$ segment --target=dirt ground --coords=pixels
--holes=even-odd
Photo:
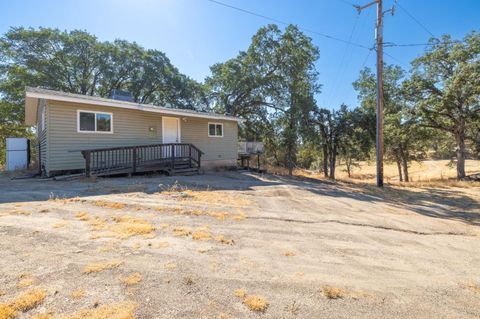
[[[480,318],[480,188],[386,188],[380,191],[373,186],[258,175],[245,172],[224,172],[193,176],[146,176],[74,181],[13,180],[0,176],[0,318],[21,318],[372,318]],[[17,301],[33,289],[42,293],[31,303]]]

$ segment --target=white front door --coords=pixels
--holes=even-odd
[[[179,118],[167,117],[162,117],[162,129],[163,143],[179,143],[181,142],[180,137],[180,123]]]

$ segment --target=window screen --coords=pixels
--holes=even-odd
[[[80,112],[80,117],[79,121],[80,125],[80,131],[95,131],[95,113]]]

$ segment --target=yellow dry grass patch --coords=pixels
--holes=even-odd
[[[77,218],[84,221],[87,221],[94,231],[104,231],[104,233],[91,235],[90,239],[94,239],[104,237],[115,237],[121,239],[126,239],[135,236],[141,235],[152,238],[156,229],[153,224],[146,220],[128,215],[112,217],[111,222],[107,218],[95,217],[91,218],[87,213],[78,213]]]
[[[175,262],[168,262],[164,264],[164,268],[168,270],[172,270],[176,268],[177,266]]]
[[[126,207],[126,204],[124,203],[107,201],[103,200],[97,200],[92,202],[93,205],[104,208],[118,209],[122,209]]]
[[[480,295],[480,285],[478,285],[471,283],[469,283],[463,286],[466,286],[464,287],[476,293],[479,293]]]
[[[88,221],[90,218],[88,213],[86,212],[77,212],[75,216],[78,220],[83,221]]]
[[[30,319],[54,319],[54,316],[52,312],[48,312],[50,313],[42,313],[33,315]]]
[[[93,319],[135,319],[135,311],[137,307],[137,304],[132,302],[127,301],[118,303],[103,305],[96,308],[88,309],[81,310],[72,314],[66,315],[59,318],[60,319],[86,319],[84,318]]]
[[[6,292],[2,290],[0,290],[0,297],[6,294]]]
[[[83,298],[85,296],[86,292],[84,289],[79,288],[79,289],[74,290],[71,294],[71,297],[74,299],[78,299],[76,300]]]
[[[10,305],[8,304],[0,303],[0,319],[11,319],[15,318],[16,314],[16,310]]]
[[[68,224],[65,222],[58,222],[60,223],[56,223],[51,226],[54,228],[62,228],[66,226]]]
[[[177,187],[176,188],[174,184],[171,189],[161,193],[164,195],[177,195],[180,193],[183,195],[174,197],[179,200],[188,200],[204,202],[213,203],[223,206],[238,207],[243,207],[249,205],[250,201],[244,198],[237,193],[233,192],[220,191],[206,190],[198,190],[184,189]]]
[[[30,290],[14,299],[9,305],[15,310],[24,312],[30,310],[34,308],[40,304],[45,300],[47,294],[45,290],[37,288],[34,288]]]
[[[137,272],[136,273],[132,273],[125,277],[120,277],[120,280],[124,285],[129,286],[135,285],[142,281],[143,278],[141,274]]]
[[[295,252],[287,250],[283,252],[283,255],[287,257],[295,256],[296,255]]]
[[[325,286],[322,288],[322,292],[325,297],[329,299],[338,299],[343,298],[345,297],[347,293],[344,289],[336,287],[330,286]]]
[[[266,310],[268,306],[268,302],[267,301],[264,297],[255,295],[248,295],[244,298],[243,302],[249,309],[253,311],[262,312]]]
[[[240,213],[234,216],[233,217],[234,220],[239,221],[246,219],[246,216],[244,212],[240,212]]]
[[[215,239],[216,241],[221,243],[224,244],[229,245],[233,245],[234,242],[233,239],[228,239],[224,237],[226,236],[222,235],[218,235],[220,236],[216,236]]]
[[[95,273],[103,271],[109,269],[111,269],[119,267],[119,266],[124,263],[120,261],[111,261],[109,262],[92,263],[84,267],[83,272],[85,274]]]
[[[245,298],[246,296],[246,290],[244,288],[240,288],[240,289],[235,290],[234,294],[236,297]]]
[[[173,234],[176,236],[180,236],[178,237],[184,236],[188,236],[192,234],[192,232],[191,228],[185,227],[174,227],[173,230]]]

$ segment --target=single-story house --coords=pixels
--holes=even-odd
[[[28,87],[26,91],[25,108],[25,124],[35,126],[38,135],[39,157],[42,173],[47,176],[82,170],[89,168],[104,169],[110,166],[120,172],[129,165],[137,166],[137,171],[142,164],[155,163],[169,163],[172,154],[177,158],[183,157],[183,164],[200,168],[200,154],[202,168],[210,168],[236,166],[237,157],[238,129],[239,118],[220,114],[134,103],[120,100],[103,98]],[[139,157],[131,163],[131,156]],[[104,148],[103,152],[95,151]]]

